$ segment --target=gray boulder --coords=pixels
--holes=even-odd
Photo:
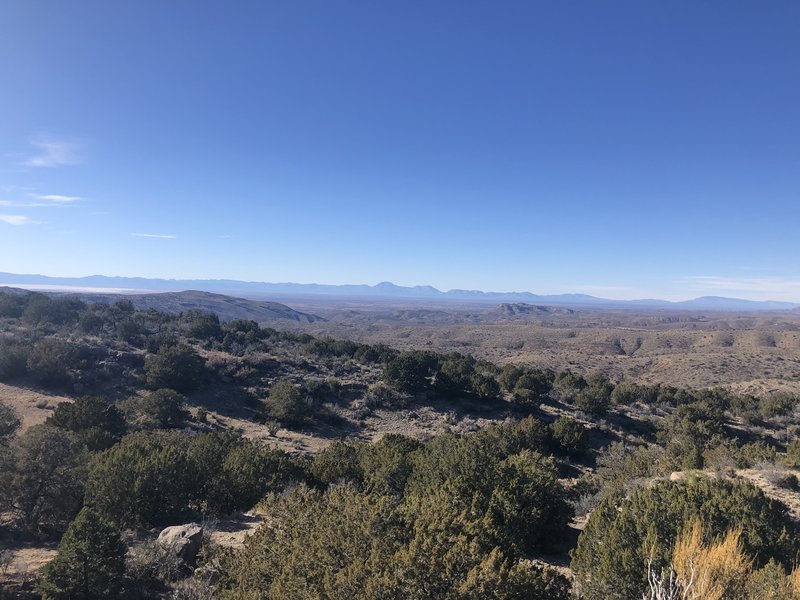
[[[201,547],[203,535],[203,530],[201,526],[196,523],[190,523],[188,524],[168,527],[161,531],[157,539],[159,544],[173,553],[188,565],[194,566]]]

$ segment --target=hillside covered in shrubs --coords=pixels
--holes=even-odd
[[[796,500],[800,415],[797,399],[788,395],[740,396],[726,391],[612,381],[600,373],[540,370],[517,364],[498,365],[463,354],[397,349],[276,330],[245,320],[221,322],[215,314],[194,310],[176,314],[137,309],[128,301],[88,304],[76,298],[0,292],[0,381],[8,391],[0,408],[0,539],[4,597],[83,598],[539,598],[543,599],[738,598],[796,598],[800,592],[800,537],[792,500]],[[225,547],[205,538],[196,558],[177,561],[153,539],[162,528],[196,521],[211,529],[214,522],[246,513],[262,523],[239,547]],[[52,409],[44,423],[24,428],[12,392],[29,388],[70,398]],[[58,543],[56,557],[33,578],[11,578],[15,547]],[[280,445],[275,433],[281,429],[323,439],[313,453]],[[441,413],[443,426],[421,436],[402,426],[425,410]],[[770,485],[757,485],[743,474],[755,471]],[[374,420],[385,421],[386,430],[374,430]]]

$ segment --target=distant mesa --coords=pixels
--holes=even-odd
[[[557,315],[561,316],[572,315],[575,311],[571,308],[537,305],[524,303],[502,303],[493,309],[486,311],[485,315],[490,318],[505,319],[520,319],[534,317],[540,317]]]

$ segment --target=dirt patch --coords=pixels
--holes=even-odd
[[[16,410],[22,421],[21,433],[31,426],[43,423],[59,403],[72,401],[71,399],[63,396],[49,394],[21,387],[4,384],[0,384],[0,402],[7,404]]]
[[[234,549],[238,549],[242,548],[247,537],[256,531],[263,522],[263,518],[259,515],[251,511],[216,521],[210,534],[210,538],[212,542],[220,546]]]
[[[333,440],[340,439],[367,441],[377,441],[387,434],[401,434],[421,441],[425,441],[448,430],[461,434],[477,431],[505,420],[511,413],[510,404],[499,399],[493,403],[471,401],[467,399],[455,400],[438,399],[434,402],[422,400],[410,402],[405,408],[393,410],[382,408],[364,409],[357,403],[350,406],[328,406],[332,416],[331,424],[321,422],[309,423],[297,430],[282,428],[271,434],[267,426],[244,417],[208,410],[207,419],[210,427],[230,429],[240,432],[245,437],[291,453],[310,456],[327,447]]]
[[[34,580],[38,571],[55,557],[57,552],[55,543],[43,545],[21,544],[20,545],[6,544],[1,551],[9,553],[3,559],[4,564],[0,565],[0,585],[16,588],[24,587],[31,584]]]

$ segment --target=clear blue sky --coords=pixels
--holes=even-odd
[[[94,274],[337,283],[431,284],[443,289],[525,290],[542,293],[576,291],[617,298],[686,298],[707,294],[800,301],[800,3],[796,1],[561,2],[411,1],[202,2],[195,0],[64,1],[4,0],[0,12],[0,270],[66,276]]]

